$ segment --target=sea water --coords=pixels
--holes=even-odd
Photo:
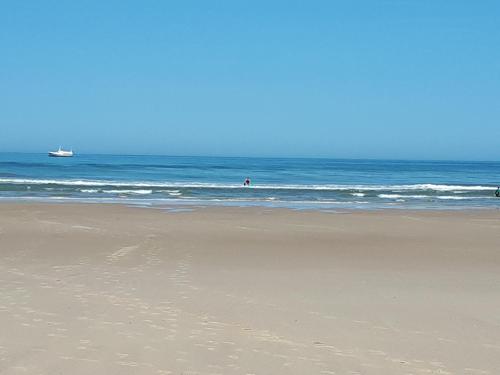
[[[420,209],[481,208],[500,208],[500,199],[493,194],[500,183],[500,162],[432,161],[358,160],[291,158],[205,157],[106,155],[77,155],[72,158],[50,158],[45,154],[0,153],[0,200],[119,202],[144,205],[249,205],[296,208],[336,209],[340,208],[353,209],[405,208]],[[242,186],[247,177],[252,181],[249,187]]]

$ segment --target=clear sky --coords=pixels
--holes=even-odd
[[[185,155],[292,156],[367,158],[500,160],[500,0],[446,0],[242,1],[123,1],[32,1],[0,0],[0,151],[23,151],[44,152],[62,145],[78,152]]]

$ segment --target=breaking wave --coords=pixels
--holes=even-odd
[[[0,178],[0,184],[29,185],[52,185],[67,186],[90,187],[131,187],[154,188],[170,188],[174,189],[178,188],[209,189],[254,189],[277,190],[304,190],[327,191],[358,191],[351,194],[355,196],[363,196],[361,192],[378,191],[425,191],[448,192],[487,191],[495,190],[495,186],[473,185],[420,184],[394,185],[358,185],[326,184],[318,185],[296,184],[256,184],[249,187],[245,187],[241,184],[210,183],[200,182],[180,182],[158,181],[123,181],[101,180],[39,179],[5,178]]]

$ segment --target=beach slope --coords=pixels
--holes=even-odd
[[[500,374],[500,212],[496,210],[433,212],[395,211],[330,213],[258,208],[204,208],[183,212],[112,205],[70,204],[18,204],[0,204],[0,373],[13,374],[399,374]]]

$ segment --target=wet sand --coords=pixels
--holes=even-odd
[[[125,207],[117,205],[0,203],[0,374],[500,374],[500,210],[432,212],[396,211],[329,213],[257,208],[201,208],[187,212]]]

